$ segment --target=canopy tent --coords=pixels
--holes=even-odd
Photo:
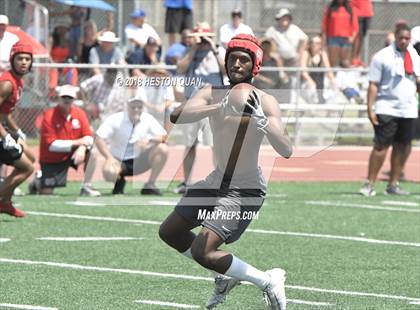
[[[21,27],[8,25],[6,29],[7,31],[16,35],[19,39],[19,40],[24,42],[32,46],[33,50],[33,56],[38,58],[49,57],[49,52],[47,48],[45,47],[39,42],[34,38],[21,29]]]
[[[113,6],[102,0],[55,0],[56,2],[67,5],[71,6],[75,6],[102,10],[115,12],[115,8]]]

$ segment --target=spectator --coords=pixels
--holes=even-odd
[[[80,165],[84,164],[85,179],[80,191],[80,195],[87,196],[100,196],[100,193],[92,187],[91,182],[95,168],[95,159],[92,152],[90,151],[93,144],[93,138],[87,116],[83,110],[73,105],[73,101],[77,96],[77,88],[70,85],[65,85],[60,87],[59,94],[59,102],[57,106],[48,110],[44,114],[41,129],[40,152],[39,159],[41,167],[41,174],[29,185],[30,193],[48,194],[52,194],[55,187],[62,187],[66,185],[68,170],[71,167],[77,170]]]
[[[353,42],[352,57],[352,63],[357,66],[362,65],[361,56],[361,51],[364,39],[366,35],[370,25],[371,19],[373,16],[373,8],[371,0],[351,0],[351,6],[355,16],[358,16],[358,25],[359,30]]]
[[[125,93],[128,91],[124,88],[119,86],[116,80],[118,72],[117,69],[107,69],[104,74],[100,74],[93,76],[81,83],[80,87],[83,100],[85,102],[85,106],[91,119],[97,119],[103,113],[111,109],[107,107],[111,102],[115,108],[115,106],[121,106],[121,110],[123,107],[125,102]]]
[[[165,0],[166,13],[165,22],[165,33],[168,33],[168,45],[170,46],[174,44],[176,40],[176,33],[182,34],[182,31],[186,29],[192,29],[193,14],[192,11],[193,9],[192,0]]]
[[[71,23],[69,31],[69,37],[68,35],[69,45],[70,57],[74,57],[77,56],[78,45],[80,40],[82,23],[83,23],[83,20],[88,18],[88,9],[76,6],[70,6],[67,10],[59,12],[51,12],[50,15],[51,17],[58,16],[63,16],[67,15],[71,18]]]
[[[131,23],[125,27],[125,34],[127,41],[127,46],[129,47],[129,51],[133,51],[139,48],[143,48],[146,44],[149,37],[153,37],[157,42],[160,47],[161,45],[161,40],[158,34],[154,28],[150,25],[145,22],[146,13],[142,10],[134,10],[130,15],[131,19]]]
[[[281,70],[279,71],[263,71],[254,77],[254,84],[257,88],[262,89],[274,89],[279,88],[283,80],[287,80],[288,78],[286,74]],[[263,55],[261,67],[276,67],[280,68],[283,67],[282,60],[278,55],[273,52],[274,44],[272,40],[264,37],[261,41],[261,46],[263,51]]]
[[[192,30],[188,29],[184,29],[181,34],[181,42],[172,44],[168,49],[168,50],[165,56],[165,63],[169,65],[176,65],[180,59],[182,59],[187,51],[188,47],[191,45],[191,41],[192,37],[190,35]]]
[[[395,43],[382,49],[374,56],[369,69],[368,110],[368,115],[375,131],[374,146],[369,159],[368,180],[360,190],[361,195],[372,196],[376,194],[374,187],[378,173],[384,162],[389,146],[392,145],[391,164],[391,174],[385,193],[392,195],[406,195],[410,194],[400,188],[398,181],[409,152],[414,132],[415,121],[418,115],[416,92],[416,84],[420,85],[420,62],[419,55],[409,43],[411,38],[410,29],[407,25],[402,25],[395,30]]]
[[[90,50],[89,57],[89,63],[94,64],[124,64],[125,62],[123,58],[123,54],[119,48],[114,46],[114,43],[119,42],[119,38],[117,38],[113,32],[109,31],[105,31],[98,37],[99,45],[100,46],[94,47]],[[95,68],[93,70],[93,74],[98,74],[104,71],[103,69]]]
[[[155,38],[149,37],[146,44],[143,48],[138,48],[133,52],[129,54],[126,60],[128,64],[157,64],[159,61],[159,47],[158,43]],[[145,76],[140,69],[131,69],[131,75],[138,76]]]
[[[191,35],[192,39],[191,45],[188,52],[177,64],[177,73],[186,75],[184,77],[193,77],[197,79],[201,79],[202,84],[210,84],[214,86],[223,86],[223,75],[225,71],[224,66],[224,54],[225,50],[221,47],[217,48],[212,39],[215,35],[206,21],[198,24]],[[203,142],[208,145],[211,145],[211,134],[208,121],[204,119],[198,122],[190,124],[182,125],[185,132],[185,138],[184,142],[186,146],[183,164],[184,174],[184,180],[178,187],[176,191],[183,194],[189,181],[196,156],[196,149],[198,142],[198,136],[201,131],[203,134]],[[189,85],[185,87],[184,94],[187,101],[194,93],[198,91],[198,87],[193,85]]]
[[[89,63],[89,57],[91,49],[99,46],[97,38],[98,33],[97,32],[97,27],[94,21],[88,20],[83,26],[83,34],[82,39],[78,47],[78,61],[81,63]],[[80,69],[79,71],[82,76],[84,77],[79,79],[83,80],[89,77],[89,69]]]
[[[313,37],[309,40],[308,48],[304,51],[300,64],[302,68],[325,68],[330,69],[330,65],[327,53],[323,49],[321,36],[318,35]],[[305,89],[305,98],[312,103],[323,103],[325,102],[323,94],[325,76],[325,72],[312,72],[302,71],[303,82],[302,88]],[[335,88],[335,81],[333,72],[330,70],[327,71],[327,76],[333,88]]]
[[[169,115],[173,110],[173,104],[175,99],[174,94],[174,90],[172,85],[168,85],[163,82],[167,81],[171,77],[170,73],[164,69],[160,67],[155,68],[150,70],[147,73],[148,78],[157,81],[152,85],[148,85],[143,88],[145,89],[139,88],[138,91],[144,92],[146,98],[145,107],[146,111],[159,121],[160,124],[162,124],[166,132],[170,132],[171,127],[172,129],[172,124],[169,119]],[[140,94],[141,97],[144,94]]]
[[[419,26],[413,27],[411,31],[411,43],[416,50],[419,55],[420,55],[420,24]]]
[[[70,61],[70,55],[69,42],[67,38],[69,28],[65,25],[57,25],[54,29],[52,36],[52,40],[51,57],[54,62],[59,63],[65,63]],[[78,73],[77,69],[73,68],[51,68],[49,72],[49,96],[54,98],[57,86],[61,84],[70,84],[74,86],[78,85]]]
[[[11,49],[14,44],[19,41],[19,38],[14,34],[7,31],[6,30],[9,23],[9,18],[5,15],[0,15],[0,73],[6,70],[9,64],[9,60],[10,54]]]
[[[360,80],[360,71],[356,70],[339,70],[336,75],[336,80],[337,86],[342,92],[349,101],[353,103],[362,104],[363,100],[360,95],[360,89],[358,84]],[[349,61],[344,61],[340,66],[344,69],[349,69],[351,66]]]
[[[220,34],[220,40],[223,47],[225,48],[227,47],[227,43],[231,40],[232,37],[238,34],[247,34],[254,35],[254,34],[251,28],[247,25],[243,23],[242,22],[242,13],[240,9],[234,9],[231,13],[231,23],[229,23],[222,25],[219,32]]]
[[[151,169],[151,172],[148,180],[144,185],[141,194],[146,195],[162,195],[160,190],[156,187],[155,183],[166,162],[168,154],[168,149],[166,143],[167,133],[153,116],[143,111],[144,103],[141,99],[135,98],[128,101],[125,111],[110,115],[101,125],[96,133],[96,144],[100,153],[105,157],[104,172],[105,176],[109,175],[109,167],[117,167],[117,171],[112,171],[116,180],[112,193],[115,194],[123,194],[126,182],[125,177],[141,174]]]
[[[277,25],[269,27],[265,33],[265,37],[273,39],[277,46],[278,51],[285,67],[294,67],[298,65],[306,45],[307,36],[299,27],[292,23],[292,17],[291,12],[287,9],[281,9],[275,16],[277,23]]]
[[[353,11],[348,0],[333,0],[326,9],[323,16],[322,25],[323,40],[326,44],[328,49],[328,54],[331,66],[335,67],[336,66],[344,61],[351,60],[351,47],[359,30],[357,15]]]

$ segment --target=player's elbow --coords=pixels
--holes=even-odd
[[[285,159],[289,159],[292,156],[293,152],[293,148],[291,144],[287,145],[283,148],[281,153],[282,157],[287,158]]]

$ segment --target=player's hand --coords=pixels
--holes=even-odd
[[[136,144],[139,149],[141,150],[145,150],[149,144],[150,143],[150,139],[144,138],[146,139],[142,139],[138,140]]]
[[[73,153],[72,158],[73,161],[76,166],[78,166],[85,161],[86,153],[86,147],[82,146],[81,146]]]
[[[244,114],[250,116],[253,123],[254,123],[258,130],[263,131],[261,132],[267,133],[266,128],[268,125],[269,121],[264,112],[262,108],[261,101],[261,99],[258,93],[254,90],[250,93],[250,94],[246,103],[245,106]]]
[[[368,116],[370,121],[374,126],[379,125],[379,123],[376,113],[372,111],[368,111]]]
[[[16,142],[16,140],[9,134],[8,134],[2,139],[3,147],[6,150],[11,150],[15,149],[19,151],[20,153],[22,150],[22,146]]]
[[[26,141],[27,136],[26,135],[20,128],[16,131],[16,133],[20,139],[23,139],[21,140]]]

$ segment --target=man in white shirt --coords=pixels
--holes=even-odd
[[[168,148],[166,144],[167,133],[153,116],[143,111],[144,107],[144,100],[137,98],[133,98],[128,101],[125,111],[116,113],[109,116],[101,125],[97,131],[95,142],[100,153],[105,157],[106,161],[104,165],[104,175],[106,174],[109,167],[118,167],[113,194],[123,194],[126,181],[124,176],[131,176],[140,174],[145,172],[151,170],[148,182],[144,184],[141,194],[146,195],[162,195],[155,183],[166,162],[168,155]]]
[[[130,15],[131,19],[131,23],[125,27],[125,34],[127,42],[127,46],[129,46],[129,50],[134,51],[137,47],[143,48],[146,44],[148,38],[153,37],[157,41],[159,46],[161,46],[161,40],[158,34],[154,28],[150,25],[145,22],[146,12],[140,9],[133,11]]]
[[[7,31],[6,30],[8,23],[9,25],[9,20],[7,16],[5,15],[0,15],[0,72],[4,71],[7,67],[9,62],[10,52],[12,47],[15,43],[19,41],[19,38],[14,34]]]
[[[390,180],[384,194],[395,195],[409,195],[399,187],[398,182],[403,167],[411,148],[411,141],[414,136],[415,121],[418,115],[416,92],[416,88],[420,83],[420,60],[418,54],[410,44],[410,28],[406,25],[398,26],[395,32],[395,42],[376,53],[371,63],[369,70],[368,107],[368,116],[375,130],[374,146],[369,159],[368,179],[359,192],[365,196],[372,196],[376,194],[374,187],[378,173],[384,162],[389,146],[392,145],[391,166]]]
[[[269,27],[265,33],[265,37],[273,39],[277,45],[278,52],[282,59],[285,67],[292,67],[297,65],[304,51],[308,37],[299,27],[292,23],[292,17],[291,12],[287,9],[282,9],[276,14],[275,18],[277,22],[277,25]]]
[[[254,35],[254,34],[251,28],[247,25],[243,23],[242,22],[242,13],[240,9],[234,9],[231,13],[232,22],[230,23],[225,24],[221,27],[219,32],[220,34],[220,39],[221,45],[225,48],[227,47],[227,43],[231,40],[232,37],[238,34],[247,34]]]

